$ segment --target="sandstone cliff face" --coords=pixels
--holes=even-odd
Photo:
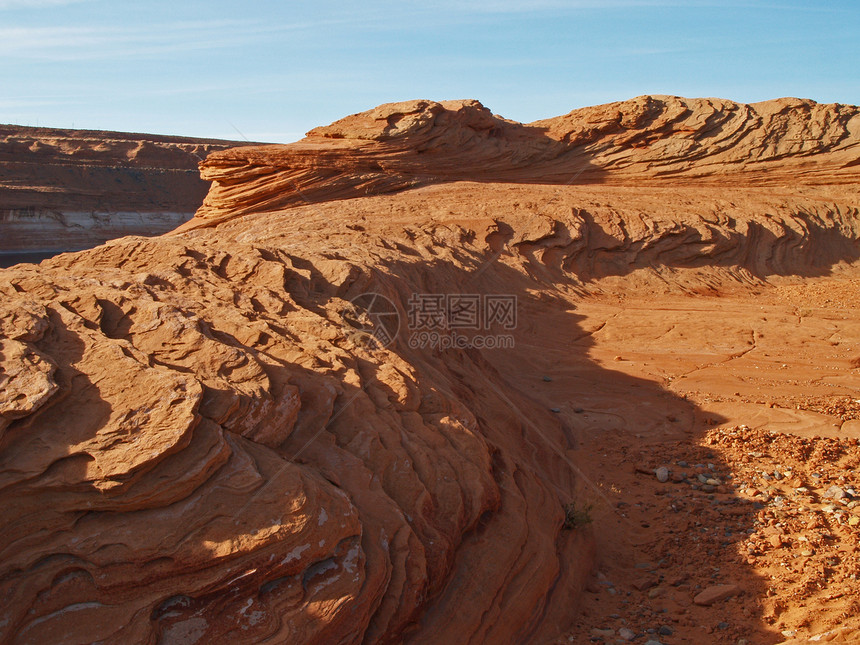
[[[0,641],[13,643],[406,642],[510,643],[548,641],[569,627],[596,548],[588,526],[565,530],[565,505],[606,499],[607,491],[584,475],[573,430],[519,378],[539,347],[559,372],[588,375],[582,382],[618,382],[619,374],[597,367],[587,353],[591,333],[575,310],[584,298],[623,293],[704,293],[719,288],[758,289],[787,275],[813,276],[851,270],[858,257],[860,201],[856,108],[789,102],[762,107],[657,97],[572,114],[549,123],[523,126],[495,118],[475,102],[388,105],[317,130],[294,146],[245,148],[213,154],[201,168],[214,185],[195,221],[170,236],[113,240],[102,247],[0,272],[0,491],[6,527],[0,540]],[[482,330],[513,337],[507,349],[420,345],[408,305],[416,294],[495,294],[515,297],[518,319],[513,328]],[[667,409],[694,413],[687,400],[635,378],[629,385],[652,396],[647,405],[620,403],[600,418],[610,427],[612,415],[648,429],[665,423]],[[726,142],[688,140],[713,152],[689,160],[675,152],[655,161],[661,132],[689,132],[692,106],[715,108],[706,132]],[[731,139],[764,142],[750,178],[730,164],[722,179],[709,169],[716,157],[736,155]],[[384,296],[400,326],[389,345],[373,341],[384,321],[365,296]],[[563,184],[587,150],[592,175],[589,186]],[[630,128],[655,127],[644,149],[632,145]],[[815,131],[819,143],[790,143],[779,133]],[[715,134],[713,123],[733,123],[747,134]],[[640,186],[625,186],[638,167],[646,175]],[[576,407],[579,389],[565,394]],[[805,167],[802,186],[792,178]]]
[[[481,356],[459,351],[454,362],[412,351],[365,348],[349,321],[351,295],[373,290],[404,303],[424,272],[423,262],[403,267],[398,278],[368,263],[299,253],[297,247],[231,241],[227,253],[215,237],[192,244],[176,239],[117,241],[98,249],[4,275],[4,364],[19,366],[6,372],[3,407],[3,500],[9,500],[1,582],[9,618],[0,631],[11,642],[102,640],[116,641],[217,642],[224,640],[296,642],[396,641],[426,613],[431,597],[437,612],[455,612],[462,603],[483,607],[455,622],[432,620],[412,638],[423,643],[457,640],[466,630],[475,641],[504,641],[533,630],[554,585],[566,599],[588,565],[590,548],[584,537],[562,532],[563,510],[575,478],[565,462],[563,434],[551,414],[511,392]],[[466,279],[463,266],[453,259],[426,288],[443,289]],[[549,445],[522,419],[539,418]],[[517,591],[515,598],[496,598],[488,589]],[[399,264],[403,257],[393,252],[383,263]],[[484,567],[489,543],[494,565]]]
[[[461,180],[555,184],[661,185],[709,185],[792,186],[800,184],[850,184],[856,180],[860,154],[860,113],[855,106],[817,104],[809,100],[783,99],[748,105],[713,99],[686,99],[664,96],[646,96],[628,101],[576,110],[564,116],[524,125],[495,116],[477,101],[414,101],[386,105],[313,130],[301,142],[284,146],[242,147],[214,154],[201,164],[201,175],[214,183],[194,223],[304,203],[390,192],[420,185]]]
[[[123,235],[154,235],[169,231],[190,218],[206,194],[207,184],[199,178],[196,165],[209,154],[239,144],[235,142],[134,134],[0,125],[0,255],[7,256],[41,252],[45,254],[88,248]]]

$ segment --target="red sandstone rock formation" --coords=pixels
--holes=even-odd
[[[591,502],[612,513],[616,490],[594,466],[616,429],[687,441],[700,405],[648,378],[607,369],[588,352],[617,343],[587,316],[589,303],[634,295],[654,299],[728,289],[760,291],[790,275],[811,277],[855,271],[859,236],[857,109],[784,100],[755,106],[656,97],[576,112],[552,121],[524,126],[496,118],[475,102],[395,104],[337,122],[293,146],[248,148],[215,153],[202,168],[215,183],[193,226],[161,238],[124,238],[90,250],[0,272],[0,493],[5,515],[0,548],[0,642],[550,643],[580,621],[580,594],[601,543],[622,538],[601,536],[596,546],[590,525],[569,528],[564,508]],[[509,332],[516,346],[502,350],[432,347],[410,342],[409,301],[416,294],[503,294],[517,297],[517,325]],[[363,293],[384,296],[399,314],[400,330],[387,347],[370,340],[380,318],[356,305]],[[729,338],[698,332],[696,340],[717,367],[747,353]],[[563,385],[550,404],[536,386],[548,372]],[[585,161],[587,186],[565,185]],[[686,343],[683,330],[649,349]]]
[[[213,154],[201,166],[202,176],[214,183],[194,224],[303,203],[389,192],[417,186],[461,180],[569,185],[593,183],[620,185],[713,185],[792,186],[800,184],[850,184],[856,181],[860,152],[860,114],[855,106],[817,104],[809,100],[782,99],[749,105],[714,99],[686,99],[664,96],[646,96],[623,102],[575,110],[567,115],[525,125],[499,118],[476,101],[416,101],[388,104],[310,131],[304,140],[290,145],[236,148]]]

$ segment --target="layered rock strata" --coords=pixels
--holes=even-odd
[[[207,184],[200,179],[196,166],[210,153],[239,144],[235,142],[138,134],[0,125],[0,262],[7,265],[17,260],[88,248],[125,235],[157,235],[168,231],[191,218],[207,191]]]
[[[395,104],[337,122],[294,146],[232,150],[211,155],[202,169],[214,186],[193,223],[160,238],[123,237],[98,248],[0,272],[0,488],[5,528],[0,539],[0,642],[483,643],[547,642],[569,629],[596,550],[592,528],[581,513],[592,504],[609,505],[609,489],[585,475],[574,422],[560,412],[607,431],[620,425],[662,433],[668,418],[695,418],[696,405],[660,386],[601,367],[588,355],[589,341],[601,328],[585,328],[576,307],[587,298],[763,290],[769,283],[856,270],[860,232],[855,108],[792,101],[756,106],[655,97],[563,116],[551,124],[523,126],[495,118],[475,102]],[[443,300],[443,320],[463,320],[451,297],[504,296],[515,303],[515,318],[421,336],[433,319],[416,317],[417,295]],[[713,110],[711,125],[744,115],[742,132],[702,126],[709,151],[725,138],[721,175],[708,155],[686,159],[655,139],[638,148],[635,128],[655,127],[670,142],[688,137],[681,105]],[[575,377],[558,408],[545,405],[522,374],[540,351],[556,377]],[[768,141],[747,176],[728,161],[741,141]],[[588,417],[578,405],[584,391],[618,392],[628,393]],[[565,177],[587,148],[595,168],[586,186],[569,185]],[[785,132],[819,133],[818,143],[792,144],[772,132]],[[642,110],[638,121],[604,116]],[[453,330],[470,342],[452,345]],[[598,156],[599,141],[616,152]],[[665,160],[642,161],[660,149]],[[488,338],[511,340],[488,349]],[[793,184],[801,166],[805,184]]]
[[[669,96],[645,96],[627,101],[580,109],[563,116],[524,125],[498,117],[476,101],[415,101],[385,105],[313,130],[300,142],[283,146],[243,147],[212,154],[201,166],[202,176],[214,183],[193,225],[226,217],[301,204],[401,190],[409,187],[461,180],[549,184],[682,185],[784,186],[855,183],[860,162],[860,113],[855,106],[818,104],[809,100],[781,99],[750,105],[715,99],[686,99]]]

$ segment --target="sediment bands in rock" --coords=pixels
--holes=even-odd
[[[494,115],[477,101],[414,101],[384,105],[310,131],[304,140],[289,145],[237,148],[212,154],[201,166],[202,176],[214,184],[191,226],[210,220],[311,202],[389,192],[420,185],[460,180],[564,184],[720,184],[764,186],[855,182],[860,161],[860,112],[855,106],[818,104],[809,100],[781,99],[746,105],[718,99],[688,99],[666,96],[644,96],[632,100],[576,110],[564,116],[528,124],[516,123]]]
[[[56,252],[88,248],[125,234],[150,235],[165,233],[191,218],[207,191],[207,184],[200,179],[196,165],[210,153],[237,144],[229,141],[124,133],[0,125],[0,253],[52,250]]]
[[[554,329],[558,372],[601,374],[583,349],[594,330],[580,329],[577,302],[600,293],[699,293],[728,285],[755,290],[786,275],[822,275],[843,270],[857,259],[859,192],[844,179],[857,165],[833,170],[833,185],[824,185],[826,160],[856,150],[856,136],[844,138],[811,157],[823,185],[775,187],[722,185],[567,186],[520,181],[459,181],[447,180],[383,195],[355,196],[355,151],[400,145],[404,160],[426,153],[428,161],[471,151],[458,168],[491,168],[484,151],[493,139],[506,158],[561,160],[564,136],[536,145],[529,128],[500,121],[475,104],[428,104],[412,112],[390,105],[368,114],[322,129],[312,145],[220,153],[203,170],[224,169],[211,194],[230,215],[159,239],[125,238],[92,250],[0,272],[0,500],[5,512],[0,541],[0,641],[14,643],[258,643],[541,643],[567,630],[595,549],[588,527],[564,530],[565,505],[600,498],[601,490],[582,476],[571,428],[511,376],[547,339],[534,337],[540,324]],[[499,294],[517,297],[517,321],[509,350],[421,346],[411,341],[410,302],[415,294]],[[298,150],[305,156],[307,184],[320,203],[298,204],[295,190],[275,191],[269,183],[286,172],[277,160]],[[363,293],[384,296],[399,314],[400,330],[385,348],[367,340],[380,324],[378,312],[353,305]],[[637,419],[665,423],[665,391],[651,409],[637,409]],[[791,155],[768,161],[777,176],[798,161]],[[282,200],[292,207],[254,213]],[[367,168],[368,177],[399,176]],[[570,390],[564,403],[576,406],[577,392]]]
[[[190,244],[177,239],[121,240],[102,248],[3,274],[4,386],[0,464],[4,522],[0,577],[5,620],[0,627],[3,642],[319,642],[392,642],[409,635],[415,642],[507,641],[534,630],[556,584],[566,599],[590,560],[587,538],[562,532],[562,500],[574,494],[558,422],[508,388],[478,354],[457,351],[453,360],[363,346],[347,297],[373,288],[402,303],[424,271],[423,262],[404,267],[409,283],[369,265],[232,239],[227,253],[213,237]],[[464,280],[464,267],[452,260],[434,281]],[[416,626],[431,608],[445,616]],[[528,426],[528,418],[542,418],[541,434]],[[580,544],[562,559],[558,550]]]

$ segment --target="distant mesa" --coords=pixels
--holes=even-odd
[[[204,226],[241,215],[331,200],[387,193],[441,182],[468,181],[554,184],[665,185],[744,185],[755,186],[849,184],[856,181],[860,164],[860,113],[855,106],[786,98],[747,105],[720,99],[689,99],[672,96],[642,96],[635,99],[574,110],[564,116],[523,124],[500,117],[475,100],[443,101],[417,100],[386,104],[311,130],[303,141],[282,145],[138,134],[0,125],[0,266],[94,246],[123,235],[155,235]]]
[[[236,146],[239,142],[141,134],[0,125],[0,267],[23,261],[37,261],[61,252],[85,249],[125,235],[155,235],[167,232],[191,218],[207,192],[207,183],[199,178],[197,164],[212,152]]]

